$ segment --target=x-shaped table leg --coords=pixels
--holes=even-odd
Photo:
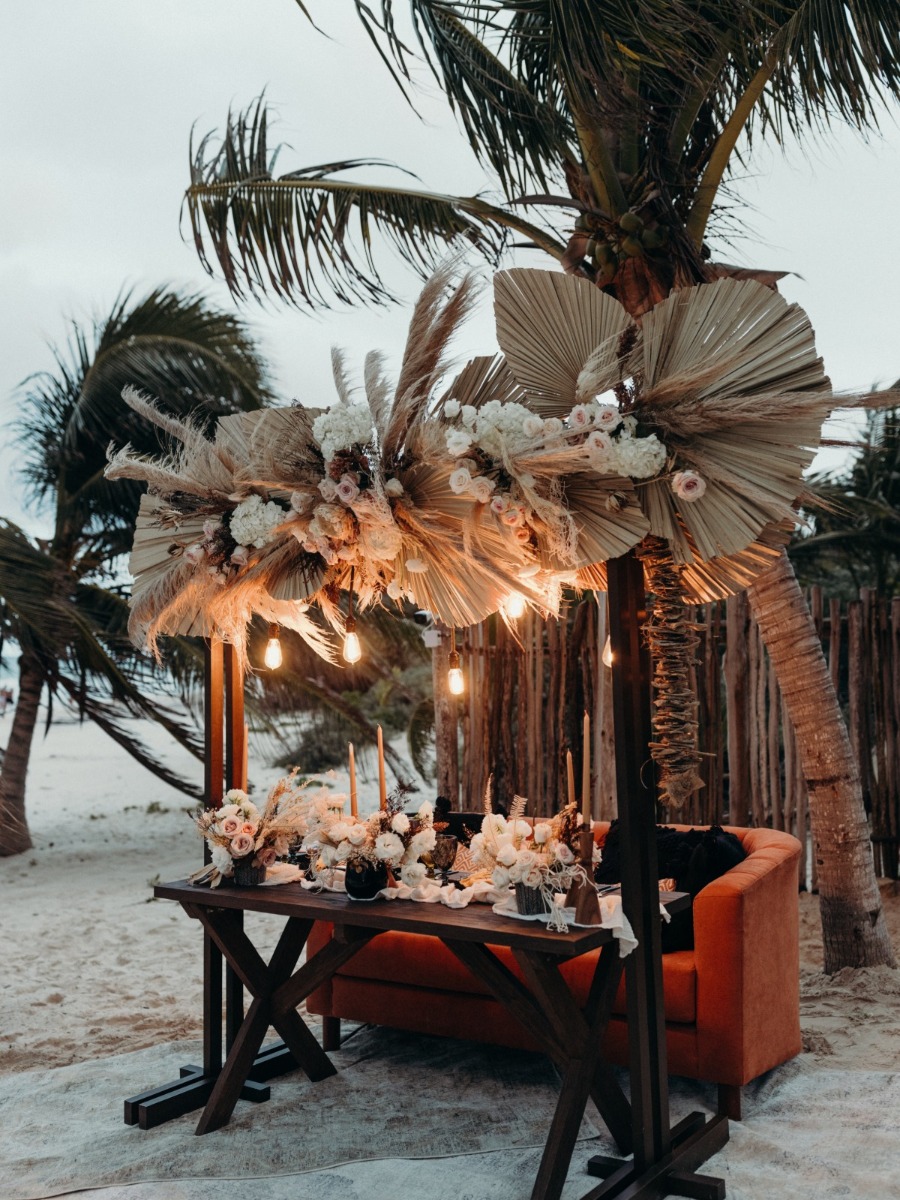
[[[197,916],[253,998],[195,1131],[201,1135],[227,1124],[269,1025],[274,1026],[307,1076],[314,1082],[336,1073],[335,1068],[296,1010],[296,1006],[327,979],[378,931],[345,930],[344,940],[334,939],[292,974],[314,922],[290,917],[267,967],[243,930],[236,913],[198,908],[191,914]]]
[[[584,1010],[579,1009],[552,956],[516,951],[516,956],[530,987],[526,987],[485,945],[446,940],[445,944],[519,1021],[560,1069],[564,1081],[531,1200],[557,1200],[564,1184],[588,1097],[592,1097],[623,1154],[631,1151],[631,1107],[609,1067],[600,1061],[600,1042],[610,1016],[623,965],[615,942],[603,947]]]

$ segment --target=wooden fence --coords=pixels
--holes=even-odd
[[[462,747],[461,799],[464,809],[480,808],[486,779],[493,771],[496,797],[505,804],[516,792],[529,797],[534,814],[552,813],[565,801],[565,750],[574,752],[577,779],[581,778],[581,717],[585,709],[593,714],[594,813],[605,819],[615,814],[610,672],[600,662],[606,631],[604,596],[576,605],[566,617],[545,622],[527,614],[510,630],[497,618],[464,632],[459,647],[467,680],[466,695],[458,708]],[[726,820],[739,825],[765,825],[795,833],[807,847],[808,800],[794,734],[773,669],[744,595],[693,609],[700,637],[695,683],[699,704],[703,786],[681,813],[661,813],[662,818],[700,824]],[[897,879],[900,838],[900,597],[885,599],[865,590],[851,603],[824,599],[820,589],[811,590],[808,599],[845,715],[859,765],[879,873]],[[815,863],[801,873],[815,882]]]

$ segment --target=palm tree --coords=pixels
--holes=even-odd
[[[789,552],[804,583],[829,581],[833,593],[835,579],[846,581],[843,590],[850,599],[866,586],[887,597],[900,593],[900,408],[869,413],[867,429],[852,462],[844,470],[812,476],[808,481],[810,490],[820,503],[811,528],[794,537]]]
[[[52,532],[46,539],[35,539],[8,521],[0,521],[0,638],[12,639],[19,647],[19,687],[9,744],[0,773],[0,856],[18,853],[31,846],[25,810],[26,773],[41,697],[58,698],[95,723],[165,782],[194,794],[194,790],[154,757],[124,723],[129,716],[151,717],[199,756],[202,751],[191,732],[156,695],[190,678],[197,664],[197,649],[182,641],[171,652],[168,677],[130,644],[127,633],[128,604],[118,577],[120,559],[130,547],[141,488],[134,483],[111,484],[103,477],[110,431],[148,453],[160,450],[154,435],[120,400],[124,384],[140,382],[178,413],[190,412],[205,424],[234,409],[256,408],[270,399],[265,372],[243,323],[198,298],[159,288],[136,302],[122,295],[109,315],[88,331],[74,324],[67,349],[55,352],[56,370],[33,376],[22,383],[19,428],[25,475],[34,503],[52,511]]]
[[[756,137],[799,133],[842,120],[861,130],[876,126],[881,98],[900,95],[900,5],[894,0],[766,0],[751,5],[741,0],[409,0],[412,23],[422,53],[478,157],[504,195],[503,203],[347,180],[346,172],[377,164],[375,159],[333,162],[274,176],[263,101],[230,120],[219,147],[207,136],[196,149],[186,203],[198,252],[209,269],[217,262],[235,296],[269,291],[299,304],[390,300],[371,238],[377,230],[416,270],[429,271],[452,244],[468,244],[493,263],[514,236],[613,293],[636,318],[673,289],[725,275],[753,276],[773,285],[779,273],[744,271],[713,261],[706,237],[712,218],[723,224],[722,191],[735,164],[743,162]],[[828,969],[894,961],[875,878],[859,780],[834,692],[789,560],[783,554],[749,592],[791,712],[810,789]],[[410,91],[412,54],[396,29],[393,0],[382,0],[379,17],[365,0],[354,0],[358,14],[399,86]]]

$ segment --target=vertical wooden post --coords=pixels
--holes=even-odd
[[[651,739],[650,658],[641,633],[647,616],[643,567],[633,552],[608,562],[609,624],[613,655],[613,692],[618,810],[622,833],[622,904],[639,944],[626,961],[630,1069],[635,1168],[639,1173],[668,1154],[671,1144],[663,994],[656,836],[655,781],[648,747]]]
[[[225,732],[224,751],[225,789],[246,787],[247,765],[245,759],[244,719],[244,689],[243,668],[236,647],[231,643],[223,645],[223,660],[224,726]],[[243,984],[232,968],[226,964],[225,971],[225,1035],[226,1049],[230,1051],[244,1018]],[[243,926],[243,912],[235,911],[233,918],[237,924]]]
[[[207,641],[205,650],[204,693],[205,710],[204,727],[204,794],[206,807],[221,806],[224,789],[224,727],[223,696],[224,648],[221,639],[213,635]],[[206,1076],[215,1077],[222,1068],[222,955],[210,940],[208,934],[204,933],[203,954],[203,1071]],[[209,862],[209,849],[204,842],[204,860]]]

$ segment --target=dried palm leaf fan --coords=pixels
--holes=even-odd
[[[495,277],[495,308],[499,343],[513,376],[525,391],[527,404],[546,416],[563,416],[571,426],[579,405],[598,400],[615,439],[613,405],[638,436],[655,436],[666,449],[665,463],[632,483],[647,526],[633,538],[657,604],[647,629],[656,664],[653,755],[659,767],[662,798],[678,806],[701,784],[697,769],[696,706],[689,680],[696,643],[681,602],[714,599],[741,589],[779,553],[793,522],[794,505],[803,488],[802,475],[818,447],[822,422],[836,404],[815,349],[813,332],[804,311],[758,283],[726,279],[676,292],[648,312],[637,325],[618,301],[579,278],[531,270],[511,270]],[[624,448],[617,442],[594,456],[595,471],[622,460]],[[580,563],[579,582],[602,581],[598,564]],[[574,514],[585,496],[569,489],[566,500]]]

